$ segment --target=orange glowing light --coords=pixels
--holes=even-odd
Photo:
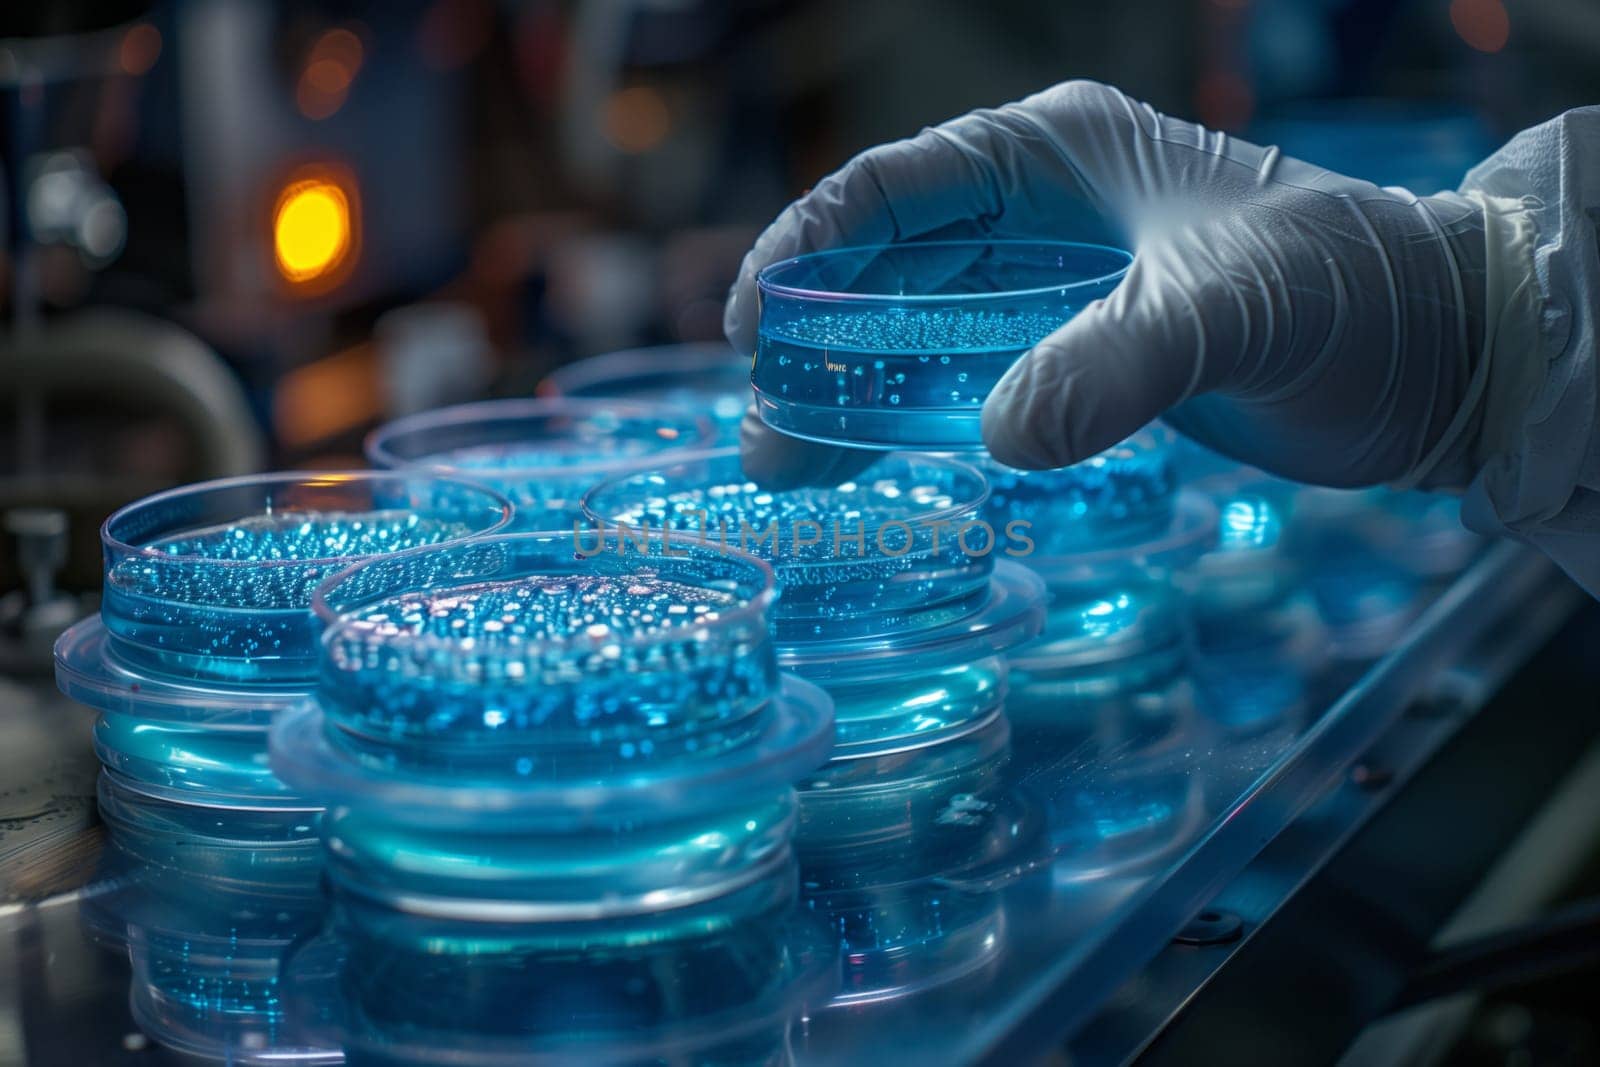
[[[296,287],[330,288],[342,280],[355,258],[358,234],[354,184],[348,177],[328,171],[292,178],[279,193],[273,212],[272,228],[276,267],[283,278]]]
[[[1508,12],[1501,0],[1452,0],[1448,11],[1452,25],[1464,42],[1477,51],[1493,54],[1504,48],[1508,41],[1510,29]]]
[[[142,75],[150,70],[158,59],[162,49],[161,33],[153,26],[147,23],[141,23],[130,28],[123,36],[118,51],[118,62],[124,72],[136,76]]]
[[[612,94],[605,104],[603,128],[606,138],[619,150],[632,155],[647,152],[657,147],[667,136],[671,127],[671,116],[665,100],[659,91],[650,87],[641,86],[619,90]]]

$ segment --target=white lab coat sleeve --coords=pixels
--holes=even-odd
[[[1520,134],[1465,176],[1460,192],[1482,203],[1489,219],[1488,308],[1485,336],[1494,364],[1480,445],[1482,467],[1465,492],[1462,512],[1466,525],[1481,532],[1515,537],[1543,550],[1595,596],[1600,591],[1600,315],[1600,106],[1574,110]]]

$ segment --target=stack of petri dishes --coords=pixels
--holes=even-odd
[[[367,459],[377,468],[406,470],[473,481],[491,486],[507,496],[516,507],[516,530],[567,529],[580,514],[578,503],[583,492],[607,477],[660,463],[714,445],[717,431],[710,419],[689,409],[639,401],[555,397],[529,400],[497,400],[445,408],[400,419],[376,430],[366,441]]]
[[[812,953],[788,937],[797,884],[792,843],[796,805],[792,783],[824,761],[832,743],[832,708],[821,689],[780,673],[767,619],[775,588],[770,568],[753,557],[703,547],[648,553],[614,539],[578,545],[571,531],[508,534],[373,560],[339,574],[317,591],[316,609],[326,625],[318,696],[273,727],[273,766],[286,781],[328,808],[322,827],[339,931],[349,959],[344,1040],[404,1061],[449,1047],[468,1017],[522,1051],[554,1042],[573,1055],[597,1054],[624,1034],[671,1026],[667,1011],[693,997],[696,1023],[711,1031],[758,991],[689,980],[753,937],[769,955],[759,972],[766,983],[795,981]],[[455,994],[500,989],[490,1004]],[[676,973],[681,980],[668,996],[658,984]]]
[[[1020,736],[1048,738],[1055,749],[1076,754],[1071,766],[1057,767],[1061,780],[1052,791],[1059,845],[1086,876],[1142,860],[1175,842],[1199,809],[1199,778],[1186,761],[1205,724],[1197,717],[1190,678],[1187,603],[1176,577],[1210,547],[1216,535],[1216,509],[1203,495],[1178,490],[1169,430],[1154,424],[1098,456],[1063,470],[1022,473],[988,461],[994,512],[1026,523],[1033,548],[1023,561],[1043,579],[1050,596],[1043,636],[1009,655],[1012,681],[1011,718]]]
[[[311,593],[320,581],[352,561],[421,546],[458,543],[505,526],[512,510],[505,498],[479,485],[400,474],[268,474],[201,484],[152,496],[114,513],[104,525],[105,583],[101,612],[66,631],[56,646],[56,674],[63,693],[99,711],[94,741],[102,764],[98,805],[121,867],[97,902],[100,932],[135,965],[134,1010],[143,1027],[174,1046],[209,1055],[273,1032],[278,1020],[277,959],[314,911],[321,866],[316,828],[320,807],[286,786],[267,766],[269,725],[313,689],[318,659]]]
[[[682,343],[625,350],[588,357],[558,368],[541,382],[538,390],[544,395],[583,398],[617,398],[659,403],[708,413],[717,431],[718,444],[736,444],[741,420],[752,401],[750,378],[751,364],[725,343]]]
[[[1026,569],[1004,557],[1011,544],[983,518],[987,489],[978,470],[950,459],[906,454],[889,455],[852,480],[831,487],[768,491],[746,478],[732,449],[604,482],[585,497],[585,509],[596,531],[672,544],[745,547],[773,563],[782,592],[772,620],[780,664],[825,688],[835,701],[837,735],[830,762],[801,784],[798,846],[809,905],[839,933],[848,972],[839,1005],[909,993],[973,970],[972,949],[988,960],[1000,950],[992,897],[962,908],[961,895],[934,883],[934,876],[1026,844],[1026,835],[999,830],[1013,825],[1012,809],[995,801],[1009,749],[1004,652],[1036,635],[1043,619],[1042,586]]]
[[[175,847],[174,863],[205,863],[205,843],[257,842],[261,865],[299,865],[298,844],[314,838],[314,809],[282,784],[268,768],[266,740],[269,724],[312,688],[316,674],[316,626],[311,611],[312,591],[321,580],[355,560],[426,545],[456,542],[499,529],[510,520],[510,504],[491,490],[464,482],[385,473],[266,474],[189,486],[139,501],[111,515],[102,529],[106,572],[101,612],[66,631],[56,646],[56,677],[63,693],[99,711],[94,740],[102,762],[101,806],[114,833],[152,862],[160,858],[142,850]]]
[[[1097,245],[1044,241],[926,241],[820,252],[774,263],[758,274],[761,312],[752,379],[759,416],[776,429],[799,437],[866,448],[948,451],[981,448],[981,404],[1004,373],[1024,353],[1095,300],[1107,296],[1124,277],[1132,257],[1122,250]]]

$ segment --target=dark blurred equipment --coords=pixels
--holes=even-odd
[[[68,527],[59,536],[68,549],[54,565],[67,589],[87,592],[98,588],[99,563],[98,526],[108,513],[129,500],[183,482],[245,473],[260,469],[265,451],[261,433],[237,381],[213,351],[178,326],[135,313],[105,309],[83,312],[0,340],[0,410],[5,410],[7,431],[0,439],[0,513],[44,507],[63,517]],[[19,548],[0,552],[0,589],[15,587],[37,571],[19,560]],[[38,535],[39,523],[30,519],[11,533],[20,540]],[[35,539],[25,555],[34,562],[44,558]]]
[[[81,615],[78,600],[57,590],[54,577],[67,561],[68,516],[62,510],[19,508],[5,514],[4,526],[14,543],[23,588],[0,596],[0,672],[32,672],[50,663],[50,649],[57,635]]]

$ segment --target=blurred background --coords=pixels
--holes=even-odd
[[[1170,112],[1280,143],[1287,151],[1386,183],[1442,188],[1517,129],[1600,97],[1600,6],[1589,0],[1071,0],[1045,4],[1008,0],[369,0],[180,0],[89,4],[57,1],[0,9],[0,513],[10,514],[0,547],[0,592],[12,590],[11,626],[27,604],[99,584],[96,526],[111,507],[169,484],[275,466],[361,466],[360,438],[385,418],[476,396],[529,394],[552,369],[587,355],[638,345],[718,339],[722,298],[752,237],[789,200],[862,148],[1074,76],[1105,80]]]

